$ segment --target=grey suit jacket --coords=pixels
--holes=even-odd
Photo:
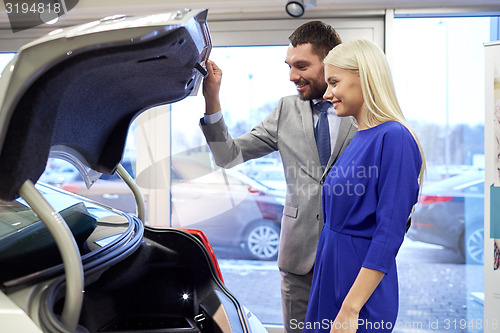
[[[276,150],[280,152],[284,168],[287,185],[287,192],[281,227],[280,247],[278,258],[278,265],[280,269],[296,274],[303,275],[308,273],[313,267],[319,236],[324,224],[323,220],[321,194],[323,180],[327,173],[322,169],[315,141],[312,111],[309,101],[302,101],[296,96],[288,96],[281,99],[277,107],[267,118],[248,133],[234,139],[230,135],[223,119],[214,124],[206,125],[202,121],[200,125],[214,157],[216,164],[221,167],[228,168],[248,160],[264,156]],[[336,142],[326,170],[330,169],[357,131],[350,117],[342,118]]]

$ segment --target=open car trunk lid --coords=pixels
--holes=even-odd
[[[111,174],[121,160],[130,123],[141,112],[154,106],[178,101],[197,91],[205,70],[203,66],[211,49],[211,43],[206,22],[207,10],[185,10],[174,13],[161,14],[144,17],[111,17],[72,28],[55,30],[46,36],[24,46],[4,71],[0,82],[0,200],[14,200],[18,195],[18,188],[28,179],[35,183],[43,172],[51,149],[63,150],[78,158],[83,164],[99,172]]]

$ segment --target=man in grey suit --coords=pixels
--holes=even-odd
[[[314,105],[322,100],[327,86],[325,81],[323,60],[331,49],[342,41],[333,28],[321,21],[313,21],[304,24],[295,30],[289,38],[290,42],[285,62],[290,66],[290,80],[296,84],[298,95],[283,97],[270,115],[248,133],[234,139],[230,135],[221,113],[219,94],[222,72],[218,66],[211,61],[207,62],[208,77],[204,79],[203,90],[206,106],[206,111],[200,125],[218,166],[228,168],[248,160],[261,157],[278,150],[283,163],[287,185],[287,194],[282,220],[278,264],[281,274],[281,289],[284,327],[286,332],[301,332],[301,326],[305,318],[318,239],[324,224],[322,213],[321,191],[324,178],[331,167],[348,144],[357,130],[350,118],[340,118],[336,116],[334,108],[329,106],[327,113],[330,143],[330,156],[325,159],[326,166],[322,166],[315,138],[315,127],[320,117]]]

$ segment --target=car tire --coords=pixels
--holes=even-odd
[[[280,231],[273,221],[261,221],[251,225],[246,231],[244,239],[244,248],[247,254],[251,259],[264,260],[274,260],[277,258],[279,247],[279,243]]]
[[[464,231],[464,239],[462,249],[461,249],[464,256],[465,262],[467,264],[482,265],[484,262],[484,226],[480,224],[476,224],[469,230]]]

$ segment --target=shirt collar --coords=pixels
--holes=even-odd
[[[330,103],[331,105],[328,110],[327,112],[330,113],[330,112],[336,115],[336,111],[332,106],[334,105],[330,102],[332,101],[321,99],[313,99],[311,100],[312,104],[312,108],[315,113],[319,113],[319,111],[315,108],[314,107],[317,103],[326,102]]]

